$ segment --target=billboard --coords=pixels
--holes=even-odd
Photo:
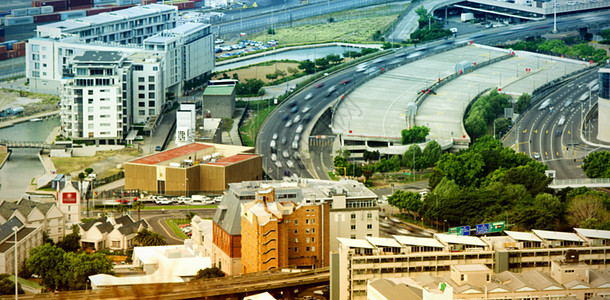
[[[62,203],[65,204],[76,204],[77,202],[77,193],[75,192],[66,192],[62,193]]]

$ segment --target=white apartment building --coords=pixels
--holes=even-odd
[[[59,94],[60,82],[65,73],[69,74],[72,69],[72,58],[90,50],[102,50],[117,51],[116,47],[131,48],[131,52],[138,52],[142,50],[142,44],[145,39],[165,30],[174,28],[176,24],[177,7],[168,5],[150,4],[142,6],[137,6],[122,10],[37,26],[36,37],[30,39],[26,46],[26,76],[30,81],[31,88],[39,92]],[[95,46],[109,47],[106,49],[100,49]]]
[[[140,53],[129,55],[128,59],[132,65],[131,70],[125,73],[124,77],[131,77],[131,89],[123,89],[123,99],[134,99],[127,102],[128,107],[127,114],[133,117],[127,121],[131,124],[144,124],[153,123],[161,112],[165,103],[165,92],[163,76],[164,76],[164,67],[163,58],[160,54]]]
[[[0,225],[0,273],[14,274],[15,266],[15,254],[17,254],[17,267],[21,268],[29,257],[31,249],[41,245],[43,242],[43,232],[42,227],[31,226],[24,224],[18,217],[14,217]],[[14,227],[17,227],[17,244],[15,244],[15,234],[13,230]]]
[[[191,143],[195,141],[196,129],[195,130],[196,122],[196,109],[194,103],[184,103],[180,105],[180,108],[176,112],[176,137],[175,142],[177,146],[182,146]]]

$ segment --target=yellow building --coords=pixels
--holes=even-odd
[[[219,194],[228,188],[228,183],[262,179],[262,157],[254,152],[254,148],[219,144],[192,143],[183,146],[146,156],[126,163],[125,168],[125,189],[136,189],[152,193],[171,195],[189,195],[197,193],[214,193]]]

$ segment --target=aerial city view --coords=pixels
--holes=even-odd
[[[610,300],[610,0],[0,0],[0,298],[116,299],[347,300],[509,300]]]

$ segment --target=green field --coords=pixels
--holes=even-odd
[[[244,146],[254,146],[254,139],[256,136],[258,130],[267,116],[276,106],[270,106],[272,107],[262,109],[258,112],[254,112],[254,116],[244,123],[239,129],[241,133],[243,140]]]

